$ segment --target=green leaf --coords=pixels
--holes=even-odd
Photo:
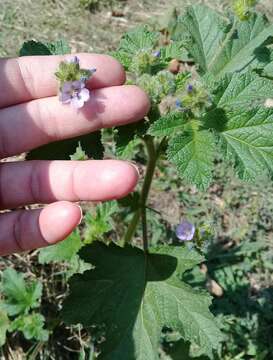
[[[245,71],[253,67],[253,64],[259,63],[259,58],[264,63],[268,53],[268,61],[270,61],[269,51],[263,46],[266,44],[272,44],[273,30],[273,25],[269,25],[267,20],[264,16],[255,14],[251,17],[249,21],[241,22],[239,21],[233,36],[220,47],[221,51],[217,51],[215,59],[210,63],[208,68],[212,73],[218,77],[221,77],[225,74],[234,72]]]
[[[202,257],[194,251],[190,251],[185,247],[175,247],[165,246],[154,249],[146,256],[141,250],[132,247],[120,248],[112,244],[108,247],[102,243],[96,242],[82,250],[80,255],[84,260],[93,264],[95,269],[73,277],[70,282],[71,293],[65,302],[62,314],[66,322],[70,324],[82,323],[86,327],[93,325],[102,326],[106,339],[101,345],[103,349],[99,359],[157,360],[162,328],[166,326],[178,331],[185,341],[190,341],[200,348],[202,352],[212,358],[213,350],[217,349],[221,335],[209,310],[211,302],[210,296],[200,290],[196,291],[180,280],[182,274],[186,271],[202,261]]]
[[[113,214],[117,211],[118,205],[116,201],[110,201],[99,204],[96,208],[96,213],[95,215],[90,212],[86,214],[85,218],[86,228],[84,234],[84,243],[90,243],[95,240],[102,239],[104,234],[112,230],[113,226],[112,220],[111,218]]]
[[[194,60],[199,66],[199,71],[203,74],[210,72],[219,78],[228,73],[244,71],[252,67],[261,61],[264,64],[270,62],[270,51],[264,46],[272,43],[273,31],[273,25],[269,25],[267,20],[264,16],[255,14],[247,21],[242,22],[238,21],[228,24],[225,19],[213,10],[207,7],[199,5],[194,5],[189,7],[185,15],[179,18],[179,22],[174,35],[175,40],[188,39],[187,45],[187,49]]]
[[[199,5],[193,5],[187,9],[185,15],[179,17],[177,26],[173,36],[174,39],[180,41],[184,41],[188,51],[198,65],[201,73],[205,73],[209,69],[209,64],[213,59],[224,39],[226,35],[225,30],[228,24],[220,15],[208,7]]]
[[[12,322],[9,331],[13,331],[17,330],[23,332],[24,337],[28,340],[33,339],[44,342],[48,340],[49,334],[49,332],[43,328],[44,326],[45,320],[43,315],[36,313],[32,313],[34,314],[30,314],[22,315],[18,317]]]
[[[53,245],[43,248],[39,252],[39,264],[47,264],[52,262],[71,261],[72,259],[78,252],[83,245],[81,239],[80,234],[78,230],[76,230],[65,240]]]
[[[88,158],[88,157],[85,152],[82,148],[81,143],[79,142],[75,152],[73,155],[70,155],[70,159],[73,160],[81,161],[89,159]]]
[[[207,128],[214,129],[219,135],[221,148],[227,160],[232,161],[234,165],[236,172],[241,179],[252,181],[256,178],[268,174],[272,175],[273,171],[273,143],[272,139],[273,123],[273,110],[262,107],[266,99],[273,95],[273,84],[271,80],[260,77],[251,72],[243,74],[226,75],[212,91],[214,95],[214,103],[218,106],[207,113],[203,120]]]
[[[6,340],[6,333],[9,328],[10,324],[10,322],[6,312],[0,309],[0,347],[1,347],[5,344]]]
[[[122,38],[119,46],[118,51],[129,55],[134,56],[137,52],[142,51],[152,50],[156,44],[159,38],[159,34],[148,30],[147,26],[140,26],[125,34]]]
[[[42,284],[38,281],[31,281],[27,283],[24,279],[23,274],[16,272],[13,268],[9,268],[4,270],[2,274],[1,290],[4,296],[4,301],[0,305],[1,308],[7,311],[8,315],[12,316],[18,314],[28,312],[31,308],[35,308],[39,306],[42,293]]]
[[[215,147],[215,139],[211,132],[207,130],[202,130],[200,131],[193,131],[186,134],[174,136],[169,142],[168,153],[168,157],[176,166],[180,176],[186,178],[191,183],[196,185],[199,189],[204,190],[207,188],[210,183],[212,178],[213,162],[216,148]]]
[[[188,122],[188,117],[184,114],[182,112],[176,111],[177,112],[172,112],[166,115],[161,117],[154,123],[151,126],[148,133],[151,135],[160,137],[169,136],[181,131],[184,130],[185,126]]]
[[[92,133],[71,139],[55,142],[48,144],[42,146],[31,151],[27,155],[27,160],[69,160],[71,155],[75,153],[79,142],[80,142],[83,151],[91,158],[98,159],[102,159],[104,154],[104,149],[103,145],[101,141],[101,131],[97,131]]]
[[[131,148],[135,146],[138,142],[137,139],[137,135],[140,136],[145,133],[148,127],[147,123],[143,120],[143,121],[126,125],[120,126],[115,128],[114,137],[116,155],[121,158],[126,159],[128,158],[128,152],[130,155],[131,151]]]
[[[44,43],[37,41],[32,40],[30,41],[24,42],[23,46],[22,47],[19,52],[20,56],[24,56],[43,55],[58,55],[69,54],[71,51],[71,49],[66,41],[62,40],[50,43]]]
[[[259,105],[264,105],[265,100],[273,96],[273,81],[259,76],[252,72],[248,72],[244,74],[237,74],[237,73],[226,75],[221,81],[217,81],[216,85],[212,91],[214,95],[214,102],[218,108],[241,108],[248,109],[252,107],[256,107]]]
[[[256,108],[246,112],[244,109],[231,110],[225,114],[227,121],[224,128],[220,133],[221,143],[227,159],[234,160],[236,170],[240,178],[246,180],[253,180],[259,176],[264,175],[264,173],[269,172],[272,176],[273,170],[273,139],[272,135],[273,131],[273,110],[271,109]]]
[[[166,46],[160,49],[160,58],[164,60],[165,61],[169,61],[173,59],[176,59],[182,61],[189,61],[188,53],[184,46],[184,44],[183,42],[175,41],[176,42],[172,42]]]

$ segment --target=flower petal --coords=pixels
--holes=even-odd
[[[59,100],[63,103],[69,103],[71,100],[71,96],[70,94],[65,92],[61,92],[59,95]]]
[[[84,100],[83,100],[80,98],[76,96],[71,99],[71,104],[75,109],[79,109],[83,107],[84,105]]]
[[[64,83],[61,89],[62,93],[65,92],[70,92],[72,89],[72,83],[73,85],[72,81],[68,81]]]
[[[67,60],[66,59],[67,63],[74,64],[79,64],[79,58],[77,56],[73,56],[73,58]]]
[[[176,235],[179,240],[184,241],[190,241],[193,239],[195,232],[195,226],[186,220],[184,220],[177,226],[176,231]]]
[[[88,101],[90,97],[90,93],[88,89],[84,88],[79,92],[78,97],[84,101],[84,102]]]

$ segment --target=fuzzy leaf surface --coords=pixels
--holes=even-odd
[[[102,236],[113,229],[113,225],[112,216],[118,209],[118,205],[116,201],[108,201],[97,205],[95,214],[88,212],[85,217],[86,224],[86,228],[84,234],[84,243],[90,243],[95,240],[102,239]]]
[[[6,333],[9,328],[10,322],[6,312],[0,309],[0,347],[1,347],[5,344],[6,340]]]
[[[232,110],[226,113],[226,117],[227,121],[223,130],[220,134],[221,142],[225,154],[227,158],[234,161],[236,170],[240,178],[247,180],[253,180],[257,177],[269,172],[272,176],[273,170],[273,139],[272,135],[273,131],[273,110],[271,109],[256,108],[246,112],[244,109],[233,111]]]
[[[264,64],[270,61],[269,50],[264,46],[272,43],[273,35],[273,25],[269,25],[268,21],[264,16],[255,14],[247,21],[243,21],[232,24],[228,24],[224,18],[212,9],[201,5],[194,5],[189,7],[185,15],[179,18],[179,22],[174,35],[174,39],[179,40],[188,38],[188,50],[195,61],[199,65],[199,69],[202,75],[209,72],[218,77],[222,77],[227,73],[245,71],[254,64],[257,65],[260,61]]]
[[[19,273],[12,268],[8,268],[2,272],[1,291],[4,296],[4,300],[1,304],[1,308],[3,309],[11,316],[29,311],[31,308],[35,308],[40,305],[40,300],[42,293],[42,284],[37,281],[28,282],[28,284],[24,279],[23,274]]]
[[[63,315],[66,322],[70,324],[81,323],[85,326],[96,325],[102,325],[105,332],[106,340],[102,345],[102,352],[99,359],[118,360],[122,358],[129,360],[159,360],[158,352],[162,327],[167,326],[179,332],[183,338],[196,344],[206,354],[212,358],[213,349],[217,348],[221,335],[209,310],[211,299],[205,292],[196,291],[180,280],[181,274],[202,261],[202,257],[198,254],[183,247],[161,247],[154,249],[146,257],[141,250],[128,246],[122,249],[112,244],[108,247],[102,243],[96,242],[80,251],[80,255],[85,261],[93,264],[95,269],[73,277],[70,284],[71,292],[64,304]]]
[[[205,73],[209,70],[209,65],[219,48],[226,35],[224,31],[227,26],[226,21],[217,13],[208,7],[199,5],[194,5],[189,7],[184,15],[179,17],[177,26],[173,36],[174,40],[180,41],[183,40],[186,42],[187,49],[194,60],[199,66],[200,73]]]
[[[154,32],[149,31],[147,27],[145,26],[140,26],[125,34],[121,40],[120,45],[118,51],[122,53],[125,53],[132,56],[136,54],[139,51],[152,50],[155,45],[157,42],[158,38],[158,34]]]
[[[71,51],[71,49],[67,42],[63,40],[55,41],[57,42],[48,43],[44,43],[37,41],[32,40],[24,43],[22,47],[19,52],[20,56],[24,56],[43,55],[58,55],[69,54]]]
[[[53,245],[43,248],[39,252],[39,264],[47,264],[52,262],[69,261],[75,256],[83,245],[80,235],[78,230],[76,230],[65,240]]]
[[[234,73],[233,75],[229,74],[224,77],[221,81],[217,81],[216,87],[211,91],[215,95],[213,99],[218,108],[240,108],[238,107],[248,109],[252,107],[256,107],[265,103],[265,100],[273,96],[273,84],[272,80],[258,76],[253,72],[249,72],[242,74]]]
[[[49,335],[48,331],[43,328],[44,326],[45,321],[44,316],[38,313],[31,313],[33,314],[28,314],[19,316],[11,323],[10,330],[13,331],[17,330],[23,332],[25,338],[29,340],[29,339],[33,339],[33,338],[39,341],[47,341],[49,336]]]
[[[179,131],[183,130],[188,121],[187,117],[181,112],[177,111],[178,112],[173,112],[159,118],[156,122],[152,124],[149,130],[149,134],[155,136],[163,137],[165,136],[169,136],[175,134]]]
[[[185,134],[178,135],[172,138],[169,142],[168,153],[168,157],[176,166],[180,175],[185,178],[191,183],[196,185],[199,189],[204,190],[207,188],[211,181],[212,177],[212,171],[214,166],[213,162],[216,148],[214,135],[209,130],[202,130],[200,131],[196,131],[188,132]]]

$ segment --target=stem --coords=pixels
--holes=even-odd
[[[146,208],[146,204],[150,189],[156,165],[157,160],[160,153],[163,141],[160,144],[156,150],[152,135],[145,135],[144,140],[146,146],[148,158],[148,162],[143,185],[140,196],[139,207],[135,213],[128,228],[123,241],[124,244],[129,243],[134,235],[137,227],[141,217],[142,219],[143,244],[144,253],[148,251],[148,240],[147,229]]]
[[[142,190],[140,200],[140,210],[142,221],[143,243],[143,249],[146,254],[148,251],[148,238],[147,229],[146,208],[146,204],[151,185],[152,182],[157,160],[159,153],[155,148],[153,137],[147,135],[144,139],[148,155],[148,162]]]

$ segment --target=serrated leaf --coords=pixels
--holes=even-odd
[[[199,66],[201,73],[205,73],[208,69],[209,65],[219,48],[226,35],[224,31],[228,24],[223,18],[209,7],[198,5],[194,5],[189,7],[184,15],[179,17],[177,26],[173,36],[174,39],[180,41],[186,41],[187,50]]]
[[[129,69],[131,62],[131,56],[127,53],[121,50],[119,51],[111,52],[110,55],[120,62],[122,64],[126,71]]]
[[[71,49],[66,41],[62,40],[50,43],[44,43],[37,41],[32,40],[30,41],[24,42],[23,46],[22,47],[19,52],[20,56],[24,56],[45,55],[60,55],[67,54],[71,52]]]
[[[130,147],[135,146],[133,145],[137,144],[137,138],[136,140],[137,135],[141,136],[146,133],[148,127],[147,123],[143,120],[143,121],[126,125],[120,126],[115,128],[114,137],[116,155],[121,158],[125,159],[129,157],[127,157],[128,151],[130,154]]]
[[[6,312],[0,309],[0,347],[1,347],[5,344],[6,340],[6,333],[9,327],[10,323],[9,319]]]
[[[216,148],[213,134],[207,130],[202,130],[200,131],[193,131],[173,137],[169,142],[168,153],[168,157],[176,166],[180,176],[186,179],[191,183],[196,185],[200,189],[205,190],[210,183],[212,178],[213,162]]]
[[[132,247],[120,248],[112,244],[108,247],[97,242],[81,250],[81,256],[84,260],[93,264],[95,269],[73,277],[70,283],[71,294],[65,301],[62,314],[66,322],[70,324],[82,323],[84,326],[99,325],[103,326],[106,339],[102,344],[102,352],[99,358],[115,360],[125,359],[130,360],[157,360],[162,328],[166,326],[178,331],[183,338],[192,342],[199,346],[203,353],[212,357],[213,349],[217,349],[221,336],[213,318],[208,309],[211,302],[210,298],[206,293],[195,290],[178,279],[183,273],[203,260],[196,252],[190,251],[184,247],[161,247],[154,249],[146,256],[141,250]]]
[[[152,50],[153,48],[156,44],[158,40],[159,34],[152,32],[148,30],[147,26],[140,26],[130,31],[123,36],[120,42],[120,45],[118,50],[122,53],[127,54],[132,56],[134,55],[139,51]]]
[[[194,5],[187,9],[186,15],[179,17],[179,22],[174,35],[174,39],[188,38],[188,50],[198,65],[201,75],[210,72],[219,78],[228,73],[244,71],[258,64],[260,60],[264,64],[270,61],[270,57],[265,46],[272,43],[273,31],[273,25],[269,25],[267,19],[261,15],[255,14],[247,21],[242,22],[238,21],[232,24],[228,24],[224,18],[208,7],[199,5]]]
[[[229,74],[219,81],[217,81],[216,86],[212,89],[212,93],[215,94],[213,100],[218,108],[243,108],[248,109],[252,107],[256,107],[259,105],[264,105],[265,100],[273,96],[273,81],[259,76],[252,72],[246,72],[248,73],[240,74],[234,73],[233,75]]]
[[[271,109],[256,108],[246,112],[244,109],[233,111],[231,110],[226,113],[226,119],[227,121],[223,130],[220,134],[221,142],[225,154],[228,159],[235,159],[235,166],[239,177],[245,180],[253,180],[267,172],[271,174],[273,173],[273,139],[272,135],[273,131],[273,110]]]
[[[24,279],[23,274],[16,272],[13,268],[9,268],[4,270],[2,274],[1,289],[4,299],[0,306],[3,309],[11,316],[29,311],[31,308],[35,308],[39,306],[42,293],[42,284],[38,281],[34,281],[26,282]]]
[[[81,143],[79,142],[75,152],[73,155],[70,155],[70,159],[73,160],[81,161],[89,159],[88,158],[88,157],[85,152],[82,148]]]
[[[90,243],[95,240],[101,239],[104,234],[112,230],[113,226],[112,220],[111,218],[113,214],[117,211],[118,205],[116,201],[108,201],[97,205],[95,214],[88,212],[85,217],[86,228],[84,234],[84,243]]]
[[[54,245],[43,248],[39,251],[39,264],[47,264],[53,262],[58,262],[65,261],[69,262],[78,252],[83,245],[83,243],[81,240],[80,234],[78,230],[76,230],[66,239]]]
[[[176,111],[168,114],[159,118],[156,122],[153,123],[149,129],[148,133],[153,136],[157,136],[161,137],[168,136],[175,134],[176,134],[184,129],[186,124],[188,123],[188,117],[180,111]]]
[[[173,42],[172,42],[166,46],[160,49],[160,55],[161,59],[166,60],[164,61],[169,61],[173,59],[176,59],[182,61],[189,61],[188,51],[185,49],[184,44],[183,42],[175,41]]]
[[[10,327],[10,331],[15,331],[15,330],[23,332],[24,337],[28,340],[33,339],[35,339],[39,341],[47,341],[49,336],[49,332],[48,331],[44,329],[44,325],[45,321],[44,316],[38,313],[31,313],[33,314],[28,314],[19,316],[12,322]]]
[[[226,73],[245,71],[253,67],[253,63],[259,62],[259,57],[264,64],[265,60],[264,57],[268,52],[263,45],[268,44],[272,44],[273,34],[273,25],[269,25],[267,19],[262,15],[258,14],[254,14],[248,21],[238,22],[237,30],[236,31],[229,41],[226,42],[221,51],[217,51],[217,57],[210,63],[208,68],[212,73],[218,77],[222,77]],[[270,57],[268,57],[268,61],[270,61]]]
[[[91,158],[98,159],[102,159],[104,154],[104,149],[103,145],[101,141],[101,131],[97,131],[92,133],[71,139],[64,140],[47,144],[33,150],[28,153],[26,159],[29,160],[70,160],[70,156],[75,153],[79,142],[81,143],[82,150]]]

